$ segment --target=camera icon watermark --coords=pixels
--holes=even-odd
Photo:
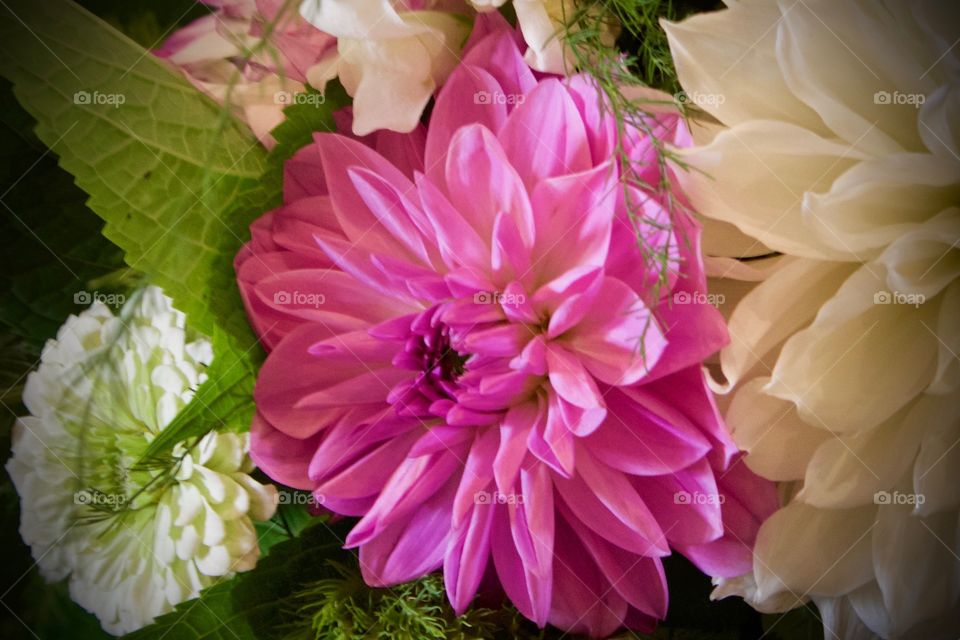
[[[274,304],[281,305],[311,306],[317,308],[325,303],[325,295],[321,293],[312,293],[296,291],[278,291],[274,293],[273,300]]]
[[[479,491],[474,494],[474,503],[478,505],[503,504],[524,504],[524,496],[521,494],[515,494],[511,493],[507,494],[497,491],[491,492],[483,491]]]
[[[526,296],[521,293],[508,293],[496,291],[482,291],[474,294],[474,304],[498,304],[502,306],[515,306],[525,304],[526,300]]]
[[[73,103],[77,105],[106,105],[118,108],[126,102],[126,98],[125,94],[119,93],[103,93],[95,90],[91,92],[81,90],[74,93],[73,98]]]
[[[924,504],[926,499],[924,494],[918,494],[904,493],[897,491],[890,492],[886,491],[877,491],[874,495],[874,504],[879,505],[898,505],[919,506]]]
[[[679,305],[704,304],[708,304],[715,307],[719,307],[725,303],[725,294],[710,294],[697,291],[697,292],[680,291],[675,293],[672,298],[674,304]]]
[[[474,103],[480,105],[519,105],[524,103],[526,99],[526,94],[510,94],[497,91],[493,92],[482,91],[474,92]]]
[[[287,106],[296,105],[310,105],[318,107],[326,103],[325,95],[321,93],[311,92],[293,92],[281,90],[274,93],[273,99],[275,104]]]
[[[705,493],[696,491],[692,492],[682,490],[674,493],[673,498],[674,504],[683,505],[721,505],[725,503],[726,498],[724,494],[710,493]]]
[[[291,505],[316,507],[325,504],[325,496],[321,494],[299,491],[291,491],[281,490],[276,493],[274,500],[276,505]]]
[[[118,293],[104,293],[97,291],[91,292],[82,290],[74,293],[73,297],[73,301],[75,305],[87,306],[95,302],[99,302],[102,304],[116,308],[123,306],[126,301],[126,296]]]
[[[674,95],[675,100],[679,103],[686,106],[692,105],[702,108],[720,106],[726,102],[726,98],[724,94],[703,93],[695,91],[691,92],[681,91]]]
[[[127,498],[124,494],[112,494],[93,489],[82,489],[74,493],[73,498],[74,504],[79,506],[106,507],[116,510],[122,507],[126,504]]]
[[[924,294],[916,293],[904,293],[896,291],[878,291],[874,293],[873,300],[874,304],[879,305],[889,305],[893,304],[900,305],[910,305],[916,308],[925,303],[926,299]]]
[[[918,109],[924,104],[926,96],[921,93],[904,93],[897,91],[890,92],[881,90],[876,92],[873,97],[874,104],[881,105],[908,105],[913,106]]]

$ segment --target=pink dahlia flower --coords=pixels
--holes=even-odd
[[[468,606],[484,577],[499,584],[521,613],[537,622],[602,637],[622,626],[647,630],[666,613],[667,591],[661,559],[676,549],[713,576],[737,576],[751,569],[751,549],[759,522],[776,506],[773,488],[733,461],[737,455],[705,383],[701,362],[727,341],[723,320],[707,303],[697,224],[686,216],[674,216],[673,231],[662,230],[671,219],[663,204],[637,191],[649,228],[645,242],[671,256],[659,306],[644,303],[660,273],[642,260],[619,181],[614,122],[601,111],[598,93],[585,77],[535,79],[512,33],[502,22],[483,19],[464,59],[438,96],[426,134],[421,128],[408,135],[382,133],[366,140],[322,133],[287,164],[285,205],[255,222],[252,240],[237,258],[238,279],[251,320],[270,353],[258,379],[251,454],[261,468],[279,482],[316,492],[335,513],[361,517],[345,543],[359,548],[364,578],[374,586],[401,583],[442,568],[449,597],[458,613]],[[635,131],[625,143],[633,160],[648,167],[642,178],[658,180],[649,139]],[[659,134],[683,145],[688,137],[676,115],[649,122]]]

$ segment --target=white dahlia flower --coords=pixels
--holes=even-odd
[[[12,456],[6,467],[21,497],[21,535],[30,547],[43,576],[50,581],[69,577],[70,595],[97,616],[106,630],[117,635],[138,629],[220,579],[255,566],[259,552],[253,521],[269,519],[275,508],[276,489],[251,479],[247,434],[217,433],[176,445],[170,461],[136,465],[149,444],[191,399],[212,357],[210,342],[189,336],[184,317],[156,287],[149,287],[129,302],[116,317],[99,301],[77,316],[71,316],[43,351],[40,367],[27,378],[23,400],[30,413],[16,422]]]
[[[742,594],[761,610],[784,610],[812,598],[820,608],[830,638],[957,638],[960,618],[960,358],[960,3],[937,0],[741,0],[722,10],[665,26],[686,98],[719,121],[697,128],[699,144],[684,157],[695,169],[682,177],[693,205],[713,222],[705,230],[705,246],[728,257],[712,260],[714,275],[759,281],[735,306],[730,318],[731,345],[722,352],[723,390],[734,389],[726,418],[751,470],[783,483],[784,507],[760,528],[753,574],[719,584],[717,595]],[[780,253],[769,261],[738,262],[729,258]],[[734,239],[728,232],[732,225],[744,235]]]

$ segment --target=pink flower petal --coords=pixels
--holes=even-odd
[[[490,243],[496,213],[503,211],[512,216],[525,245],[533,245],[534,230],[533,215],[525,187],[493,133],[483,125],[471,124],[457,130],[449,144],[450,149],[445,168],[445,180],[449,200],[485,242]]]
[[[462,615],[469,606],[479,587],[489,560],[491,539],[491,530],[494,519],[495,511],[490,505],[478,505],[473,507],[469,519],[454,533],[455,539],[445,556],[444,565],[444,582],[449,599],[457,615]]]
[[[620,390],[613,390],[605,396],[608,412],[605,424],[584,440],[584,444],[598,459],[611,467],[633,475],[661,475],[675,472],[689,466],[706,455],[711,450],[711,442],[683,416],[678,420],[670,421],[646,409]]]
[[[497,132],[506,120],[507,114],[506,106],[499,101],[485,98],[502,94],[503,90],[493,75],[483,68],[464,65],[454,71],[438,94],[427,136],[425,161],[426,173],[441,184],[450,151],[450,141],[458,130],[465,126],[477,123]]]
[[[526,185],[531,188],[545,179],[588,171],[593,167],[588,141],[580,114],[566,89],[556,79],[548,79],[539,84],[509,116],[498,136],[507,155]]]

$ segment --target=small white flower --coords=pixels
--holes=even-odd
[[[252,480],[247,434],[211,433],[197,441],[178,444],[166,464],[135,466],[149,444],[191,399],[213,355],[208,340],[190,338],[183,317],[157,287],[149,287],[129,302],[116,317],[99,301],[77,316],[71,316],[43,351],[40,367],[28,377],[23,398],[30,414],[16,421],[12,456],[6,466],[21,497],[21,535],[31,548],[43,576],[50,581],[69,577],[71,597],[98,617],[106,630],[117,635],[140,628],[221,578],[254,567],[260,551],[252,521],[271,518],[276,502],[276,488]]]

